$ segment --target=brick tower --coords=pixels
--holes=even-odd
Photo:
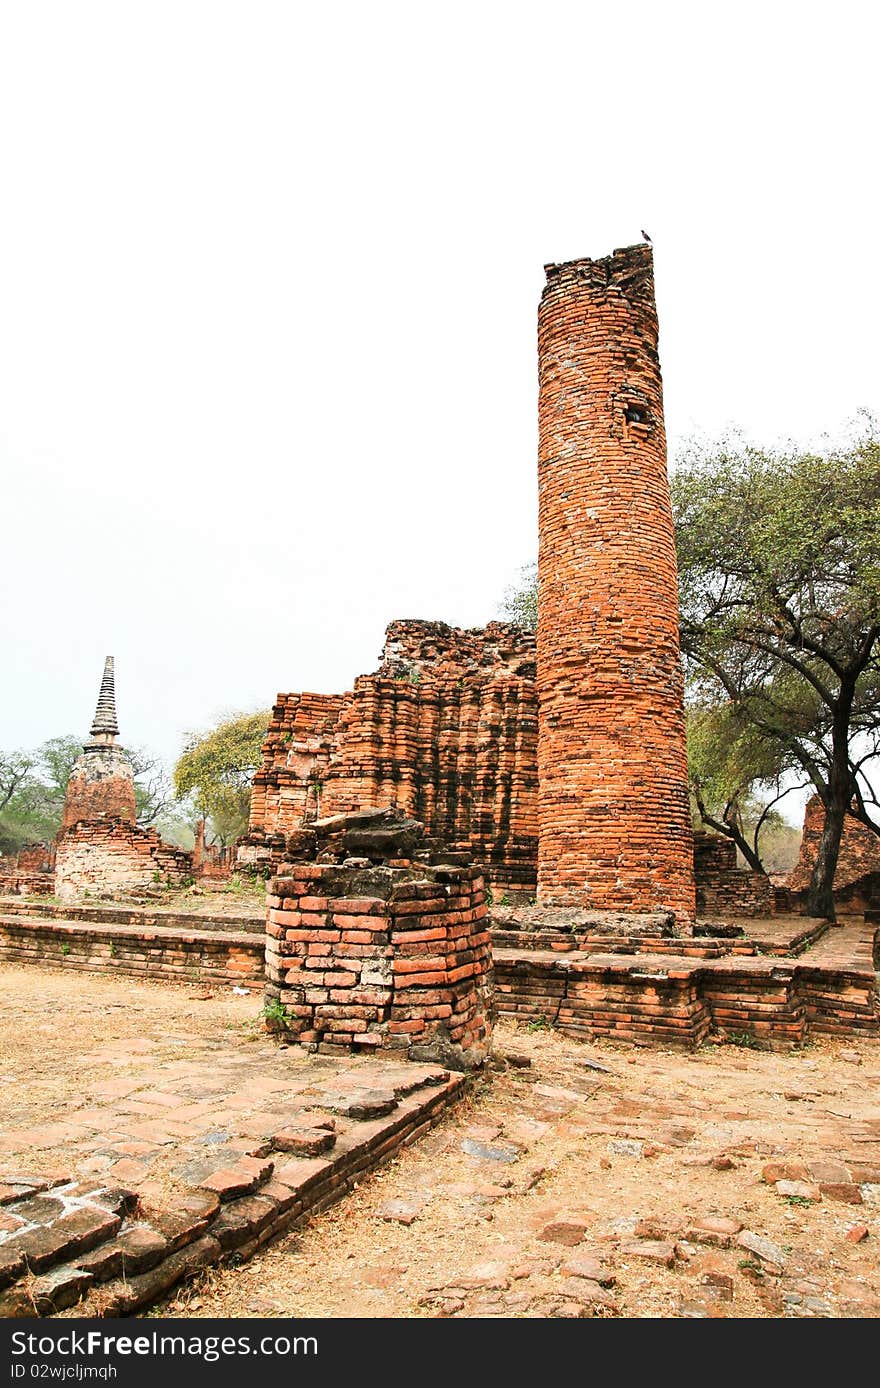
[[[62,829],[67,829],[79,822],[110,818],[118,819],[134,824],[137,817],[132,766],[123,748],[115,743],[119,732],[115,706],[114,658],[107,656],[95,715],[90,732],[90,739],[71,770],[66,793]]]
[[[679,654],[676,560],[668,482],[652,254],[649,245],[637,245],[597,261],[586,259],[545,267],[547,280],[539,310],[539,605],[538,644],[540,833],[538,868],[538,902],[637,912],[671,908],[681,926],[693,921],[695,905],[691,824],[688,805],[682,675]]]

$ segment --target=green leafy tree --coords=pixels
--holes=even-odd
[[[731,839],[754,871],[766,871],[760,840],[765,831],[780,830],[784,823],[776,807],[795,787],[796,783],[783,784],[788,762],[778,742],[765,737],[751,724],[740,717],[732,703],[717,705],[690,704],[687,708],[687,746],[689,786],[697,823]]]
[[[255,713],[232,715],[210,731],[192,734],[187,738],[183,752],[174,769],[174,787],[178,798],[190,797],[196,814],[210,820],[215,837],[223,844],[231,843],[247,830],[252,780],[261,759],[261,750],[270,718],[268,710]]]
[[[870,420],[857,436],[822,451],[762,450],[735,439],[714,447],[693,447],[671,478],[679,570],[682,647],[691,697],[708,706],[728,705],[738,728],[748,725],[760,746],[776,746],[780,773],[791,772],[812,785],[825,806],[825,823],[807,896],[807,913],[834,919],[832,888],[845,816],[850,814],[880,834],[879,806],[871,779],[880,747],[880,437]]]
[[[40,777],[40,758],[37,752],[16,751],[0,754],[0,853],[13,854],[28,842],[49,841],[56,831],[56,810],[51,790]]]
[[[499,608],[500,614],[508,621],[526,630],[537,631],[538,588],[537,563],[531,563],[521,567],[519,580],[507,588]]]

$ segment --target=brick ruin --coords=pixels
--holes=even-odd
[[[685,927],[695,919],[693,847],[689,812],[674,535],[669,491],[651,248],[644,244],[615,252],[610,258],[549,265],[539,312],[539,577],[538,642],[540,827],[538,874],[538,901],[637,911],[670,908]]]
[[[733,841],[718,834],[695,832],[693,849],[697,912],[700,917],[722,916],[729,913],[747,917],[764,917],[772,915],[775,909],[775,898],[773,885],[767,874],[738,866],[736,846]]]
[[[349,695],[279,694],[263,748],[262,764],[254,779],[249,835],[236,847],[237,866],[273,869],[289,855],[288,847],[317,816],[351,812],[364,805],[394,809],[418,819],[455,854],[463,854],[481,867],[495,902],[530,902],[536,894],[538,862],[538,718],[535,635],[511,625],[494,622],[484,629],[462,630],[439,623],[399,621],[389,624],[378,673],[360,677]],[[769,879],[738,866],[734,844],[718,835],[694,834],[692,847],[699,914],[768,915],[775,909]]]
[[[356,680],[353,690],[346,695],[279,694],[253,787],[249,834],[238,849],[239,865],[276,864],[286,857],[288,839],[313,820],[369,807],[394,809],[419,821],[453,853],[463,853],[481,866],[495,894],[534,895],[537,857],[537,709],[534,636],[511,625],[493,621],[485,629],[461,630],[438,622],[396,621],[388,627],[379,670]]]
[[[858,821],[846,816],[834,881],[834,904],[841,913],[858,913],[880,909],[880,838]],[[789,876],[787,884],[789,891],[797,894],[805,892],[808,888],[824,826],[825,812],[820,797],[813,795],[805,807],[803,834],[798,862]]]
[[[54,874],[55,852],[54,844],[33,843],[25,845],[14,854],[0,856],[0,895],[52,895],[54,888]]]
[[[115,704],[114,657],[107,657],[89,741],[72,769],[67,788],[62,826],[55,843],[55,894],[61,901],[76,901],[84,897],[154,889],[157,885],[180,886],[192,875],[192,855],[163,842],[157,831],[138,827],[132,764],[117,740],[119,732]]]
[[[301,861],[284,864],[269,884],[266,956],[267,998],[282,1009],[285,1030],[292,1038],[321,1052],[399,1050],[410,1059],[437,1061],[458,1070],[477,1068],[486,1059],[491,1038],[491,950],[483,878],[478,868],[445,864],[421,825],[392,811],[364,812],[320,820],[300,839]]]

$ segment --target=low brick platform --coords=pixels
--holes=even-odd
[[[467,1080],[437,1067],[313,1058],[301,1050],[262,1049],[257,1057],[229,1050],[98,1082],[89,1108],[72,1104],[52,1122],[28,1129],[5,1128],[0,1139],[0,1317],[48,1316],[75,1305],[82,1316],[124,1316],[150,1304],[179,1281],[227,1258],[246,1259],[265,1243],[345,1195],[362,1176],[429,1129],[463,1092]],[[129,1066],[131,1047],[119,1043],[93,1058],[99,1064]]]
[[[531,906],[491,906],[489,924],[494,949],[551,950],[558,953],[609,954],[666,954],[687,958],[720,958],[727,955],[795,957],[809,948],[832,928],[829,922],[796,915],[747,918],[731,915],[723,919],[699,918],[693,935],[683,935],[651,916],[641,917]],[[640,922],[637,931],[627,926]],[[602,914],[608,918],[599,925]]]
[[[264,936],[220,929],[169,929],[56,919],[44,919],[6,914],[0,916],[0,960],[7,962],[57,964],[67,969],[109,971],[173,982],[241,986],[260,994],[263,988],[264,970]]]
[[[880,1014],[873,968],[846,958],[802,962],[751,957],[695,960],[683,956],[641,955],[636,963],[616,955],[559,954],[549,951],[495,950],[496,1006],[500,1015],[523,1020],[542,1020],[579,1039],[607,1038],[636,1041],[657,1041],[694,1046],[709,1034],[746,1035],[771,1042],[800,1043],[812,1032],[840,1035],[880,1035]]]
[[[23,896],[51,896],[54,892],[54,874],[47,872],[37,872],[31,873],[14,870],[9,872],[0,872],[0,894],[18,897]]]
[[[216,930],[242,932],[263,936],[265,928],[265,909],[249,912],[237,910],[200,909],[195,905],[192,910],[183,911],[160,906],[59,904],[54,902],[23,901],[17,898],[0,897],[0,916],[12,915],[61,920],[68,922],[93,922],[110,925],[122,925],[146,928],[155,927],[173,930]]]
[[[858,920],[836,927],[797,916],[745,922],[749,935],[734,938],[584,935],[549,929],[492,929],[497,1009],[507,1017],[544,1018],[577,1037],[602,1036],[693,1045],[710,1032],[742,1033],[777,1041],[800,1041],[812,1030],[841,1035],[871,1034],[877,1026],[874,972],[880,926]],[[264,936],[254,931],[261,918],[244,915],[248,930],[222,928],[240,920],[143,908],[93,906],[75,907],[0,901],[0,961],[46,963],[66,969],[113,972],[205,987],[241,986],[258,993],[264,986]],[[294,939],[303,922],[270,941],[276,959],[272,993],[300,1023],[333,1015],[354,1019],[354,1011],[374,1010],[374,1018],[360,1017],[365,1050],[386,1043],[382,1025],[390,1020],[411,1025],[390,1033],[407,1050],[424,1035],[411,1027],[422,1007],[428,1023],[450,1018],[453,1002],[424,980],[424,962],[439,940],[417,939],[418,911],[432,904],[417,896],[408,903],[417,909],[392,945],[386,920],[388,901],[373,897],[373,916],[361,913],[357,935],[379,931],[367,944],[333,922],[334,911],[312,912],[302,940]],[[325,984],[327,941],[320,938],[329,928],[341,949],[339,970],[355,977],[342,988]],[[313,1028],[307,1043],[344,1051],[331,1032]],[[380,986],[369,980],[384,969],[380,1004],[365,999]],[[453,949],[451,966],[466,969],[472,961]],[[396,948],[405,969],[397,974],[387,966]],[[285,981],[296,974],[303,981],[288,989]],[[393,995],[401,1011],[391,1014]]]

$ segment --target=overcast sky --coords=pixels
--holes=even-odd
[[[343,4],[6,0],[0,8],[0,462],[2,473],[2,747],[31,747],[56,734],[88,731],[106,653],[115,654],[122,740],[175,758],[184,734],[229,710],[269,706],[279,690],[341,691],[376,665],[386,623],[401,616],[482,625],[536,547],[536,315],[545,262],[608,253],[650,231],[654,244],[669,441],[735,424],[760,441],[833,433],[862,406],[880,412],[876,66],[878,31],[867,4],[519,4]]]

